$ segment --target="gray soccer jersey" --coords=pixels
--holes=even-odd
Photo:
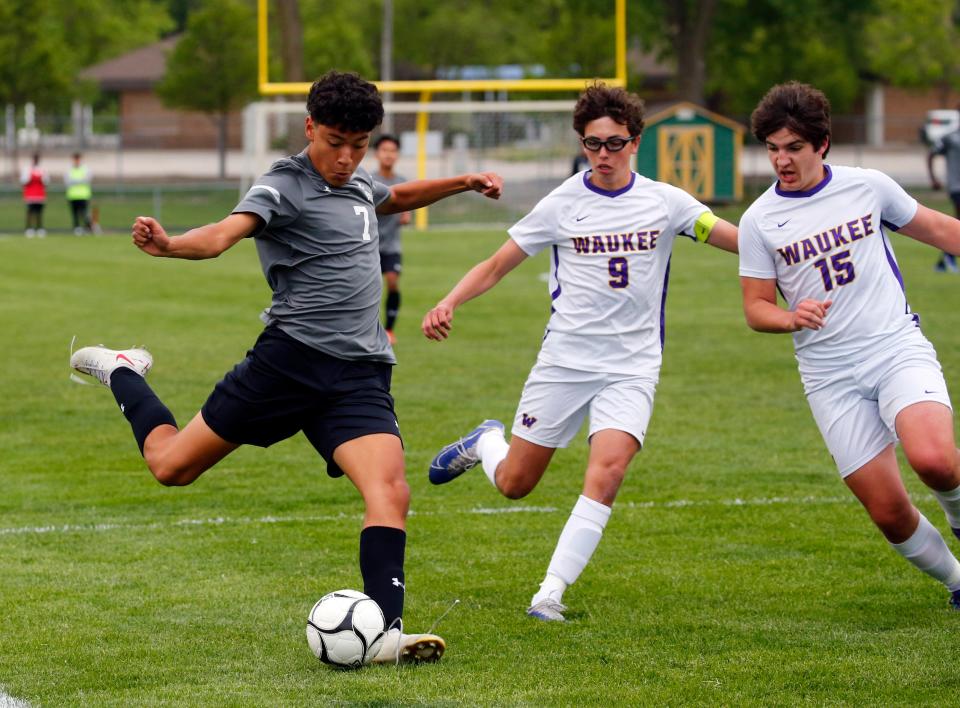
[[[378,215],[379,229],[379,253],[392,255],[401,253],[401,245],[400,234],[401,226],[400,221],[401,213]],[[378,173],[373,173],[372,176],[375,181],[388,187],[406,181],[404,177],[396,174],[391,178],[384,177]]]
[[[254,184],[233,211],[254,213],[265,221],[263,228],[253,234],[264,274],[274,294],[265,320],[299,341],[332,356],[349,360],[396,361],[379,321],[381,290],[376,207],[390,196],[387,188],[375,182],[365,170],[359,167],[346,185],[337,188],[326,183],[305,153],[279,160]]]
[[[951,194],[960,193],[960,131],[954,131],[937,140],[932,147],[932,153],[939,155],[944,155],[946,159],[947,179],[947,191]]]

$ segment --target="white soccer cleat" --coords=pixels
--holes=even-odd
[[[549,598],[540,601],[528,608],[527,615],[536,619],[549,622],[564,622],[566,620],[563,614],[568,608],[564,605]]]
[[[134,348],[123,350],[112,350],[102,346],[88,346],[77,350],[71,355],[70,364],[72,368],[79,372],[93,377],[105,386],[109,387],[112,373],[119,368],[127,368],[144,377],[153,364],[152,354],[141,348]]]
[[[395,628],[388,630],[377,655],[370,659],[370,663],[388,664],[393,663],[425,663],[438,661],[442,656],[446,648],[445,641],[439,636],[432,634],[402,634],[400,630]]]

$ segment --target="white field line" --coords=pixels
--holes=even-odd
[[[26,702],[9,695],[5,692],[4,687],[0,684],[0,708],[30,708],[30,705]]]
[[[10,527],[0,527],[0,536],[82,533],[101,533],[114,531],[143,530],[196,526],[290,524],[324,522],[348,519],[362,519],[362,514],[340,514],[330,515],[304,515],[248,517],[215,517],[200,519],[185,519],[148,523],[125,522],[121,521],[90,524],[74,524]],[[629,510],[666,509],[693,507],[752,507],[777,505],[792,506],[825,505],[851,503],[856,500],[851,496],[833,497],[782,497],[717,500],[677,500],[662,502],[621,502],[615,504],[615,511]],[[493,515],[527,513],[567,513],[567,509],[559,509],[555,507],[518,505],[503,507],[476,507],[465,509],[421,512],[411,511],[409,516],[447,516],[467,514]],[[8,708],[1,703],[0,708]]]

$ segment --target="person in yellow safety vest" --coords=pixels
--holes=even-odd
[[[83,156],[79,153],[73,153],[73,165],[69,170],[65,179],[66,187],[66,197],[71,208],[73,220],[74,234],[78,236],[82,235],[85,230],[92,233],[92,227],[89,215],[89,205],[92,197],[91,176],[88,168],[81,163]]]

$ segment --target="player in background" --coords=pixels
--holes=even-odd
[[[45,237],[46,233],[43,224],[43,215],[46,199],[46,188],[49,183],[49,175],[40,165],[40,154],[33,154],[31,167],[24,169],[21,174],[22,195],[26,210],[25,236],[29,238],[38,237]]]
[[[83,162],[81,153],[77,152],[72,155],[73,164],[65,176],[66,196],[71,212],[74,235],[79,236],[85,233],[93,233],[93,228],[90,216],[90,204],[92,197],[92,177],[89,169]]]
[[[525,259],[549,248],[551,255],[549,286],[552,311],[537,361],[527,379],[507,443],[502,422],[490,419],[437,454],[430,466],[430,480],[437,485],[448,482],[479,463],[492,484],[507,498],[518,499],[530,493],[544,474],[556,449],[567,446],[589,414],[589,457],[582,491],[563,530],[539,590],[534,594],[526,614],[544,621],[564,621],[563,593],[576,581],[597,547],[630,461],[643,446],[660,371],[664,338],[663,320],[670,260],[676,236],[684,235],[730,252],[737,252],[737,228],[713,215],[708,208],[679,188],[644,178],[630,169],[643,129],[644,103],[634,94],[596,82],[582,93],[574,109],[573,122],[592,168],[567,179],[508,231],[510,237],[493,256],[475,266],[424,318],[421,326],[426,337],[439,341],[448,337],[456,308],[490,289]]]
[[[164,485],[187,485],[243,443],[265,447],[302,431],[326,462],[329,476],[347,475],[366,503],[359,557],[365,592],[381,606],[388,625],[403,615],[405,526],[409,502],[401,439],[389,385],[395,358],[379,321],[381,289],[376,214],[411,210],[471,189],[498,199],[503,183],[496,174],[477,173],[451,178],[408,182],[388,188],[375,182],[360,165],[372,133],[384,116],[377,88],[354,74],[330,71],[313,84],[308,98],[305,131],[309,144],[302,153],[278,161],[252,187],[227,218],[171,238],[154,218],[138,217],[132,227],[133,244],[150,256],[195,259],[215,258],[246,237],[253,237],[274,298],[264,317],[267,326],[245,358],[217,384],[199,413],[182,429],[144,380],[153,358],[142,349],[118,351],[89,346],[73,353],[70,365],[109,387],[130,425],[150,472]],[[440,636],[403,634],[394,628],[374,662],[438,660],[445,646]]]
[[[931,146],[928,155],[927,165],[932,188],[938,191],[942,186],[934,174],[933,161],[935,156],[940,155],[945,156],[947,177],[947,190],[955,209],[955,214],[960,218],[960,128],[939,138]],[[943,251],[935,267],[936,271],[955,273],[959,272],[955,254]]]
[[[752,133],[765,144],[777,181],[749,207],[740,221],[740,269],[744,310],[749,327],[761,332],[792,333],[802,382],[813,415],[841,476],[894,549],[921,570],[944,584],[951,593],[950,606],[960,610],[960,565],[938,531],[911,502],[900,476],[894,445],[899,437],[908,462],[939,502],[955,535],[960,536],[960,453],[956,448],[952,407],[936,352],[920,329],[920,317],[911,311],[890,239],[894,231],[953,254],[960,253],[960,221],[919,204],[889,177],[879,171],[824,164],[831,142],[830,105],[825,95],[811,86],[793,82],[772,87],[752,114]],[[778,290],[787,306],[778,305]]]
[[[399,278],[402,270],[401,227],[410,223],[410,212],[378,214],[379,233],[380,265],[387,289],[385,316],[385,331],[391,346],[397,342],[393,331],[398,314],[401,300],[399,285]],[[396,136],[389,134],[382,134],[375,139],[373,144],[375,155],[378,162],[378,170],[372,175],[374,180],[389,187],[407,180],[393,170],[399,156],[400,141]]]

